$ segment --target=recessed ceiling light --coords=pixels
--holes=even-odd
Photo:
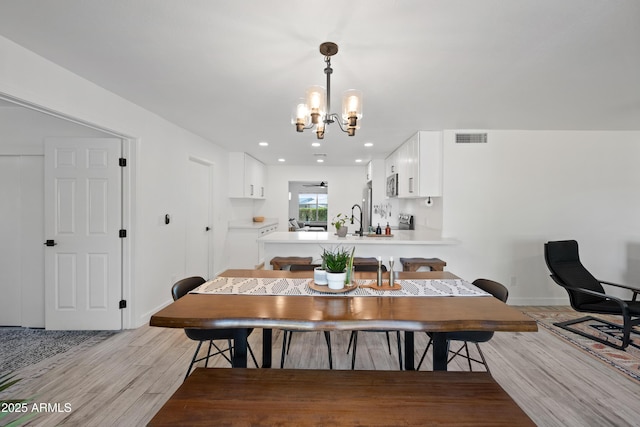
[[[317,161],[319,163],[323,163],[324,161],[324,159],[320,158],[318,158]]]
[[[285,162],[285,159],[284,158],[280,158],[279,157],[278,162]]]
[[[314,142],[310,145],[312,145],[312,147],[319,147],[322,145],[318,142]]]
[[[265,142],[263,141],[258,143],[260,144],[258,145],[263,146],[267,146],[269,145],[268,142]]]
[[[355,162],[357,163],[361,163],[362,161],[362,159],[356,159]]]
[[[373,145],[373,143],[369,142],[363,144],[365,145],[363,146],[368,147],[372,147]]]

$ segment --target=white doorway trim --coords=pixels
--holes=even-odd
[[[135,267],[133,261],[135,245],[135,232],[137,228],[135,223],[136,203],[136,175],[138,163],[139,140],[133,136],[70,116],[37,104],[0,92],[0,99],[32,110],[117,137],[122,140],[122,150],[123,156],[127,161],[127,167],[123,168],[122,183],[122,223],[127,232],[127,238],[122,239],[122,297],[127,303],[126,308],[121,310],[123,329],[129,329],[136,326],[133,321],[135,317],[135,308],[134,293],[132,288],[133,278],[135,274]]]

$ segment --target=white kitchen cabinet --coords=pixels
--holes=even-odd
[[[373,178],[373,166],[371,160],[367,165],[365,171],[365,183],[371,181]]]
[[[266,168],[264,164],[246,153],[240,152],[232,152],[229,156],[229,173],[230,177],[229,190],[229,197],[238,198],[265,199],[266,195]]]
[[[407,140],[390,155],[385,162],[387,166],[387,176],[393,173],[398,173],[398,198],[442,197],[442,167],[443,161],[442,154],[443,146],[442,132],[436,131],[420,131]],[[394,170],[390,169],[393,164]]]
[[[278,227],[278,220],[268,220],[262,223],[244,222],[230,222],[228,232],[228,268],[247,269],[254,269],[260,267],[264,262],[264,244],[256,242],[258,238],[277,231]]]

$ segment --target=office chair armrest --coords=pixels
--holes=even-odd
[[[601,281],[599,280],[600,283],[625,289],[630,290],[633,292],[633,296],[632,300],[635,301],[639,293],[640,295],[640,288],[610,282],[606,281]]]
[[[620,306],[625,322],[630,318],[630,314],[628,305],[625,301],[620,298],[609,295],[599,292],[587,289],[575,287],[568,286],[561,282],[555,275],[551,275],[551,277],[557,284],[566,289],[593,296],[595,296],[616,302]]]

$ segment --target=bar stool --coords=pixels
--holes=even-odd
[[[403,267],[403,271],[408,272],[413,272],[417,271],[421,267],[428,267],[434,271],[443,271],[444,267],[446,266],[446,262],[438,258],[400,258],[400,262]]]
[[[292,256],[290,257],[275,257],[271,259],[270,263],[272,266],[273,270],[281,270],[284,266],[289,265],[307,265],[312,263],[312,257],[298,257]]]

